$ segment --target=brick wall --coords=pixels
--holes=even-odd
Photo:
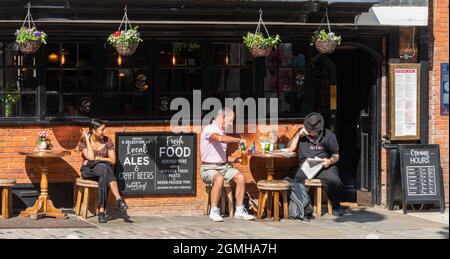
[[[429,142],[435,144],[439,144],[441,151],[441,158],[443,170],[446,199],[448,203],[449,197],[449,116],[440,116],[441,88],[440,82],[441,78],[440,70],[441,63],[449,63],[449,0],[434,0],[430,2],[430,8],[429,12],[430,26],[434,40],[430,45],[431,59],[430,83],[429,87],[430,91],[429,102],[430,119]]]
[[[81,154],[73,151],[80,139],[79,126],[54,126],[50,128],[45,128],[38,126],[25,126],[21,127],[0,127],[0,178],[16,178],[18,183],[40,183],[40,177],[38,169],[38,161],[18,155],[18,151],[28,151],[35,148],[38,133],[44,129],[49,131],[51,141],[54,149],[71,151],[71,155],[60,159],[53,159],[49,161],[50,172],[49,173],[49,182],[74,182],[79,175],[79,169],[82,161]],[[144,214],[183,214],[187,215],[200,214],[204,205],[204,187],[199,176],[197,168],[197,194],[193,196],[161,196],[155,197],[143,196],[126,198],[131,208],[130,213],[135,215]],[[266,178],[263,161],[256,159],[251,159],[248,166],[233,165],[246,175],[247,187],[252,197],[256,199],[256,186],[255,182]],[[167,132],[171,129],[166,125],[153,125],[151,126],[132,126],[108,127],[106,134],[114,139],[115,132]],[[278,163],[274,178],[282,178],[296,161],[292,159],[288,162]],[[279,126],[279,135],[290,139],[299,125],[283,124]],[[247,134],[243,136],[250,144],[264,134],[261,128],[258,134]],[[237,146],[231,146],[231,157],[240,156]],[[198,168],[201,163],[198,159]]]

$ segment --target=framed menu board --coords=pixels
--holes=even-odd
[[[131,132],[129,133],[116,133],[116,151],[117,157],[116,174],[120,191],[125,195],[166,195],[170,194],[187,195],[193,195],[196,191],[196,134],[188,134],[156,133],[153,132],[143,133]]]
[[[404,64],[391,64],[390,69],[390,140],[420,140],[420,64]]]

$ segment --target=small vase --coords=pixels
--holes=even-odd
[[[48,147],[47,141],[45,140],[40,140],[38,143],[38,149],[41,150],[46,150]]]

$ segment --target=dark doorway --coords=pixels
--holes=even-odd
[[[370,198],[372,190],[370,177],[373,170],[373,149],[372,140],[373,130],[374,100],[373,95],[377,80],[377,64],[365,50],[348,46],[337,49],[333,54],[317,56],[314,60],[315,87],[326,92],[325,99],[329,99],[329,104],[319,110],[327,120],[327,127],[336,133],[340,146],[340,156],[339,169],[341,178],[345,186],[344,201],[356,202],[358,191],[368,192]]]

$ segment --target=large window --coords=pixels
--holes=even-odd
[[[264,77],[264,97],[269,98],[278,98],[280,117],[288,117],[303,116],[309,113],[312,105],[311,96],[311,85],[308,77],[311,73],[308,73],[308,53],[309,47],[307,43],[283,43],[277,49],[272,51],[271,55],[266,59],[266,63]]]
[[[38,83],[37,81],[36,60],[34,55],[30,55],[24,56],[19,52],[17,44],[10,42],[4,42],[0,41],[0,117],[5,118],[28,118],[36,117],[36,91]]]
[[[103,58],[102,62],[99,98],[97,98],[101,106],[99,116],[103,118],[128,120],[139,119],[148,119],[152,118],[151,111],[153,104],[151,97],[152,78],[151,67],[151,43],[146,41],[140,45],[134,55],[130,56],[120,56],[113,48],[109,47],[103,50],[105,54]]]
[[[93,117],[95,105],[94,98],[94,62],[93,55],[94,51],[92,43],[81,43],[59,42],[57,43],[50,43],[45,47],[46,51],[45,60],[46,104],[46,109],[45,113],[47,118],[80,118]]]
[[[170,110],[170,103],[174,98],[181,97],[187,98],[190,101],[192,101],[192,91],[198,89],[204,89],[203,78],[204,74],[202,68],[204,60],[201,55],[204,44],[199,41],[161,41],[157,43],[158,59],[156,71],[155,98],[154,116],[162,118],[168,118],[175,112]]]
[[[326,95],[320,95],[316,78],[324,78],[315,74],[320,72],[309,65],[314,49],[308,42],[284,42],[267,58],[255,59],[241,41],[202,39],[189,40],[185,39],[144,39],[133,56],[119,56],[116,51],[102,40],[94,40],[74,41],[64,40],[43,45],[39,53],[25,56],[20,55],[14,43],[0,42],[0,113],[2,118],[18,119],[37,116],[37,107],[42,107],[45,119],[85,119],[96,117],[112,120],[151,120],[168,119],[177,111],[170,111],[170,102],[180,96],[192,101],[192,90],[202,90],[202,99],[215,96],[223,101],[227,98],[278,98],[280,117],[297,118],[302,117],[320,105],[326,105]],[[42,94],[37,94],[38,77],[45,90]],[[41,76],[38,71],[44,71]]]

